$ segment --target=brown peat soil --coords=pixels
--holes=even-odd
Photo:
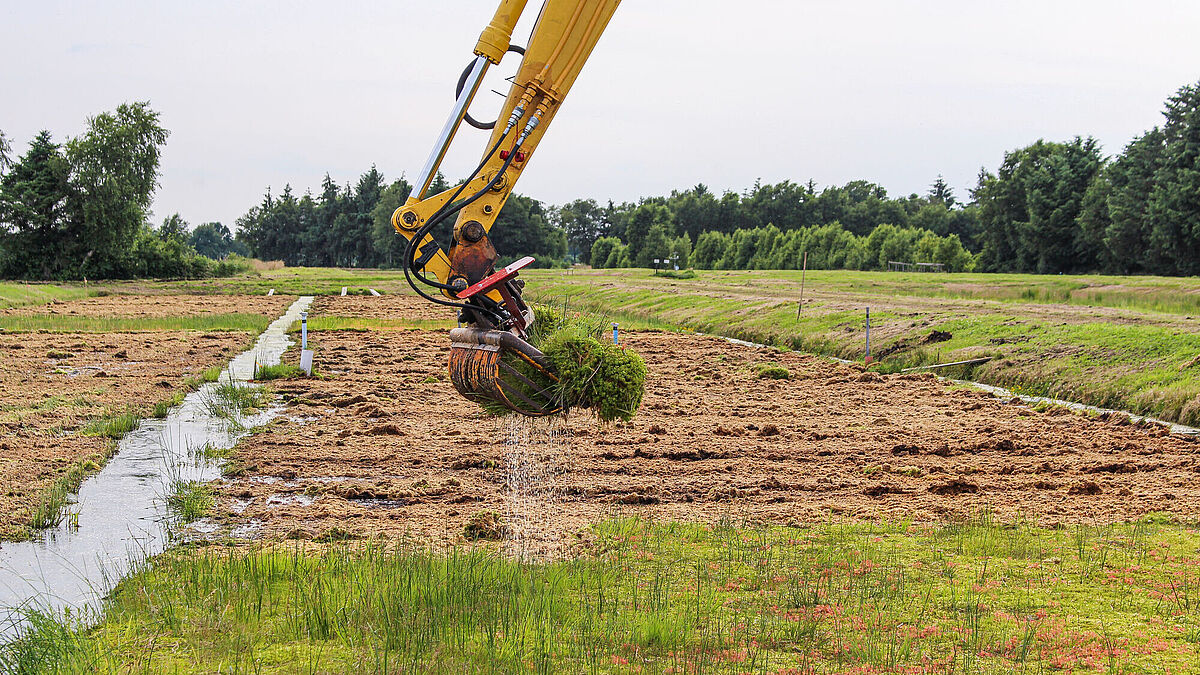
[[[469,519],[492,510],[508,521],[536,521],[539,539],[568,538],[586,524],[620,512],[669,520],[712,521],[725,517],[779,524],[874,518],[935,522],[990,511],[1006,520],[1025,519],[1043,525],[1124,521],[1161,511],[1189,521],[1200,515],[1200,444],[1153,426],[1130,425],[1125,417],[1093,418],[1053,408],[1044,412],[922,375],[883,375],[798,353],[736,345],[719,338],[654,331],[627,331],[622,342],[645,356],[650,374],[642,410],[630,424],[603,425],[584,412],[556,422],[490,417],[456,394],[444,371],[450,344],[445,332],[394,327],[389,329],[320,331],[310,333],[321,378],[274,382],[287,407],[284,417],[245,440],[234,453],[235,475],[220,486],[219,518],[230,525],[248,525],[264,538],[410,537],[436,543],[458,542]],[[408,296],[378,298],[318,298],[311,316],[429,318],[429,310]],[[756,365],[781,364],[791,372],[787,380],[760,380]]]

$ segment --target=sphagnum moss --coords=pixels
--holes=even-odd
[[[593,409],[603,421],[630,420],[635,415],[643,397],[647,371],[643,358],[632,350],[602,341],[601,336],[608,322],[600,316],[568,312],[543,305],[534,305],[535,320],[529,335],[530,344],[542,351],[554,369],[558,384],[552,384],[520,358],[511,355],[508,362],[532,381],[551,387],[567,408]],[[493,415],[510,412],[498,404],[485,404],[484,409]]]

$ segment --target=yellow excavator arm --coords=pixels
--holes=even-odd
[[[491,401],[528,415],[556,414],[562,407],[553,394],[554,372],[539,351],[525,340],[534,315],[521,299],[522,283],[515,278],[519,269],[533,260],[527,258],[496,272],[497,253],[487,236],[512,190],[615,11],[620,0],[545,0],[526,47],[511,45],[512,33],[525,8],[526,0],[501,0],[494,16],[477,41],[475,57],[461,76],[454,107],[414,185],[407,203],[393,213],[392,224],[409,242],[404,260],[408,281],[419,294],[432,302],[458,308],[461,327],[451,332],[450,378],[463,395],[485,403]],[[462,183],[435,196],[426,194],[456,133],[463,122],[486,129],[466,112],[490,65],[498,65],[506,53],[521,53],[522,61],[477,169]],[[435,226],[455,217],[452,238],[447,251],[431,235]],[[533,374],[510,367],[512,357],[534,370]]]

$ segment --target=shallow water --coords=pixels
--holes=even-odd
[[[22,626],[20,610],[25,607],[56,611],[68,610],[87,621],[97,616],[103,599],[118,580],[135,570],[138,564],[163,551],[172,541],[172,518],[163,500],[175,480],[212,480],[220,477],[220,463],[203,458],[198,452],[205,444],[218,448],[232,447],[251,428],[265,423],[279,413],[278,407],[240,420],[240,428],[233,428],[225,421],[211,415],[205,402],[212,399],[217,383],[208,383],[189,395],[162,420],[147,419],[118,442],[117,453],[99,473],[85,480],[75,500],[65,508],[61,525],[38,533],[32,541],[0,543],[0,643],[18,636]],[[252,348],[233,358],[221,377],[221,382],[251,380],[256,364],[276,364],[292,341],[285,332],[313,300],[306,295],[292,304],[284,315],[270,324]]]

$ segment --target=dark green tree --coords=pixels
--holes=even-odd
[[[199,254],[214,260],[221,260],[232,254],[241,255],[248,255],[249,251],[242,242],[235,241],[229,228],[220,222],[209,222],[197,226],[190,234],[189,243]]]
[[[653,202],[643,202],[629,215],[625,230],[624,242],[630,247],[632,257],[636,260],[641,259],[640,252],[651,229],[655,225],[661,225],[667,228],[668,235],[672,234],[670,229],[671,221],[671,213],[667,207]]]
[[[169,133],[159,122],[159,114],[150,108],[148,102],[119,105],[115,111],[103,113],[89,119],[86,133],[66,143],[65,155],[71,167],[69,207],[71,214],[68,243],[61,255],[76,266],[75,274],[106,277],[131,275],[137,267],[130,246],[144,228],[157,184],[160,155]]]
[[[717,269],[729,246],[730,234],[714,230],[701,233],[697,240],[691,256],[691,265],[699,269]]]
[[[988,270],[1047,273],[1088,271],[1098,264],[1092,251],[1080,251],[1078,243],[1081,233],[1077,220],[1082,212],[1085,194],[1104,162],[1095,139],[1077,137],[1068,143],[1054,143],[1040,140],[1029,146],[1007,153],[997,176],[982,172],[975,194],[979,207],[983,263]]]
[[[2,129],[0,131],[0,175],[3,175],[11,165],[11,155],[12,149],[10,141]]]
[[[634,261],[634,265],[638,267],[653,267],[657,258],[659,267],[665,267],[660,261],[670,258],[673,239],[667,225],[662,222],[655,222],[650,228],[640,247],[636,249]]]
[[[1150,242],[1161,262],[1163,272],[1190,276],[1200,274],[1200,83],[1183,87],[1167,101],[1164,115],[1162,161],[1155,175],[1155,184],[1149,200]]]
[[[412,186],[403,177],[384,189],[372,213],[373,222],[372,241],[380,266],[397,267],[402,263],[408,240],[399,234],[392,224],[391,219],[394,212],[405,203],[412,191]]]
[[[941,175],[939,174],[930,188],[927,194],[927,202],[930,204],[939,204],[947,209],[952,209],[957,203],[952,190]]]
[[[698,184],[691,189],[684,191],[673,191],[667,201],[672,213],[676,231],[689,236],[694,240],[703,231],[720,229],[720,203],[704,184]]]
[[[578,261],[588,261],[592,260],[591,249],[595,241],[606,234],[605,210],[593,199],[578,199],[551,210],[552,221],[554,225],[566,233],[569,254]]]
[[[599,237],[593,244],[591,250],[591,265],[595,268],[605,268],[610,256],[614,251],[622,248],[623,246],[620,239],[616,237]]]
[[[70,167],[59,146],[53,142],[48,131],[42,131],[33,139],[28,150],[0,180],[0,224],[4,243],[0,249],[0,273],[6,278],[48,278],[60,276],[71,262],[63,258],[63,251],[67,248],[70,224],[68,203]]]
[[[553,226],[546,217],[542,204],[537,200],[514,193],[510,195],[496,220],[490,233],[494,245],[503,261],[510,261],[529,254],[538,260],[538,266],[546,267],[560,265],[567,252],[567,237],[564,231]]]
[[[186,242],[189,240],[189,225],[178,212],[165,218],[157,233],[160,238],[164,240],[175,240]]]

